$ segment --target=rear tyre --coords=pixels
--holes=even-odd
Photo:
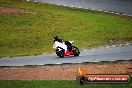
[[[74,56],[79,56],[80,52],[78,48],[74,46],[73,45],[72,50],[74,54]]]

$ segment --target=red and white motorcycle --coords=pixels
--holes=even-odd
[[[77,56],[79,56],[80,52],[78,48],[74,46],[71,46],[71,50],[68,50],[67,45],[65,45],[65,42],[61,42],[63,43],[56,41],[55,40],[53,47],[54,48],[57,55],[58,56],[61,58],[65,57],[66,56],[72,55]],[[69,41],[71,44],[72,45],[74,41]]]

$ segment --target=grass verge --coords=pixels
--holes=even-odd
[[[89,84],[79,85],[75,82],[77,81],[65,81],[67,80],[61,81],[56,81],[58,80],[54,81],[53,80],[51,81],[52,80],[48,81],[49,80],[45,81],[46,80],[42,81],[38,80],[30,81],[18,81],[12,80],[14,81],[0,81],[1,88],[131,88],[132,86],[132,82],[127,84],[122,84],[124,83],[120,84]]]
[[[26,10],[29,13],[8,13],[0,14],[0,27],[1,25],[0,32],[0,57],[8,57],[26,55],[33,55],[45,53],[52,51],[53,51],[52,47],[53,41],[52,42],[52,37],[57,34],[58,35],[62,38],[66,40],[75,40],[75,44],[80,48],[89,48],[97,46],[105,45],[110,44],[117,44],[121,43],[132,42],[132,17],[128,17],[124,16],[116,15],[100,12],[79,9],[53,5],[37,3],[29,2],[24,1],[26,0],[0,0],[0,7],[5,7],[18,8]]]

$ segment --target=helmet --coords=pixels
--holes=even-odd
[[[53,39],[56,40],[58,39],[58,36],[54,36]]]

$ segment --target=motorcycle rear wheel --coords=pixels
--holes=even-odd
[[[73,45],[72,50],[74,54],[74,56],[79,56],[80,52],[78,48],[74,46]]]

